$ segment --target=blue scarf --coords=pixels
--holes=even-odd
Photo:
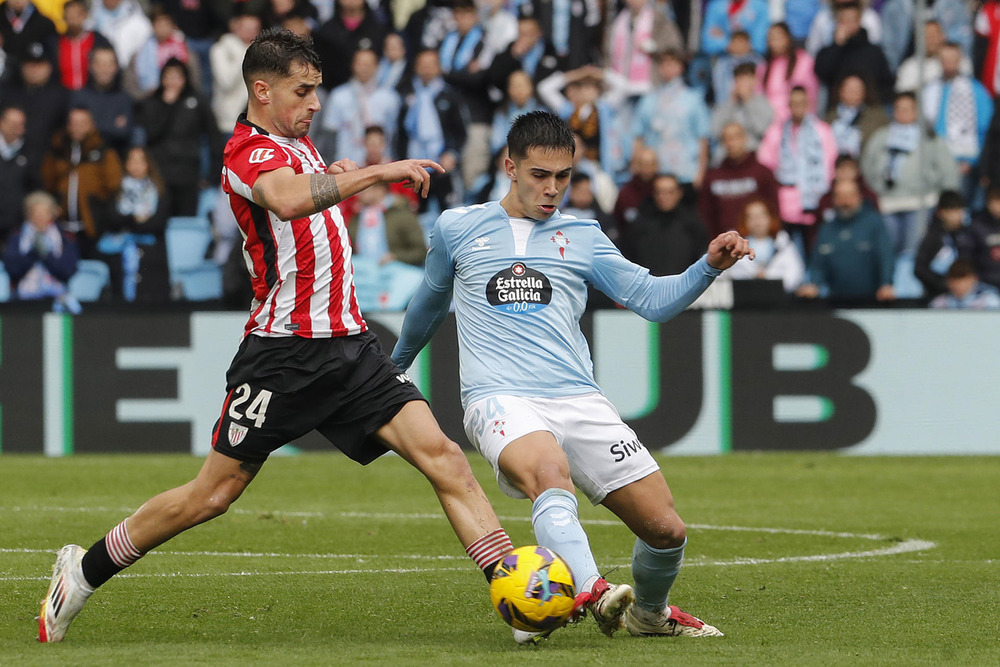
[[[798,128],[797,141],[793,141],[793,124],[790,119],[785,122],[783,127],[777,178],[782,185],[793,185],[799,189],[803,210],[812,210],[817,208],[820,199],[828,190],[832,174],[828,174],[821,137],[816,128],[814,119],[807,116]],[[793,142],[797,149],[793,151]]]
[[[544,40],[540,39],[532,49],[525,53],[521,60],[521,68],[533,78],[534,78],[538,65],[544,54],[545,48]]]
[[[831,125],[839,153],[859,157],[861,150],[861,131],[856,124],[860,118],[862,107],[849,107],[839,103],[836,109],[837,116],[832,120]]]
[[[447,35],[440,48],[441,69],[446,73],[456,70],[465,69],[472,60],[476,48],[483,36],[483,29],[476,24],[463,38],[457,31],[453,31]]]
[[[425,86],[419,78],[414,78],[413,85],[416,98],[407,112],[404,122],[404,126],[409,136],[408,155],[414,158],[421,157],[436,159],[444,152],[445,145],[443,130],[438,112],[434,102],[444,88],[444,80],[438,77]]]
[[[901,177],[904,162],[908,155],[915,151],[919,142],[921,129],[919,123],[903,124],[892,122],[889,126],[886,147],[888,151],[889,158],[884,175],[885,182],[891,189]]]

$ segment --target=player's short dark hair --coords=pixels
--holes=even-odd
[[[299,64],[313,67],[320,72],[322,67],[320,59],[314,48],[311,37],[298,35],[281,27],[272,27],[261,32],[249,46],[244,57],[242,68],[244,80],[249,87],[256,78],[271,76],[282,78],[290,75],[293,65]]]
[[[756,65],[751,62],[743,62],[736,66],[733,71],[734,78],[735,77],[747,75],[755,76],[756,72]]]
[[[936,209],[941,210],[946,210],[965,209],[965,203],[961,194],[954,190],[945,190],[940,193]]]
[[[509,157],[513,160],[518,160],[526,157],[529,149],[534,147],[557,150],[565,150],[572,156],[575,152],[575,139],[567,123],[557,115],[547,111],[537,110],[519,116],[514,120],[507,136],[507,141]]]

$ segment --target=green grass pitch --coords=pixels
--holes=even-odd
[[[272,459],[229,514],[176,538],[103,587],[90,601],[61,645],[38,645],[36,617],[56,548],[69,541],[88,546],[150,495],[184,482],[196,473],[201,461],[187,456],[81,456],[59,460],[14,456],[0,457],[0,665],[162,664],[433,665],[955,665],[1000,665],[1000,458],[852,458],[826,454],[735,455],[717,458],[660,458],[690,533],[686,562],[670,600],[719,627],[727,636],[717,639],[605,638],[591,620],[559,631],[540,647],[519,647],[489,604],[486,583],[456,541],[426,481],[399,458],[387,457],[364,469],[337,455],[311,455]],[[597,561],[611,581],[630,581],[631,534],[606,511],[583,502],[581,509]],[[533,543],[526,501],[509,500],[498,491],[487,466],[477,456],[471,463],[516,545]]]

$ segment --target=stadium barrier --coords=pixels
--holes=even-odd
[[[753,450],[835,450],[850,454],[1000,454],[1000,443],[992,418],[1000,358],[993,351],[1000,334],[1000,313],[901,310],[808,311],[804,312],[689,312],[664,325],[649,323],[626,311],[595,311],[582,322],[592,346],[597,380],[647,447],[677,454],[704,455]],[[225,371],[240,339],[245,316],[239,313],[177,312],[142,314],[0,314],[0,451],[5,453],[178,452],[205,453],[223,399]],[[447,434],[464,445],[457,367],[457,333],[451,315],[409,374],[424,391]],[[390,351],[403,316],[397,314],[371,314],[367,319]],[[293,444],[307,450],[331,447],[314,433]],[[628,449],[609,442],[609,457],[628,456]]]

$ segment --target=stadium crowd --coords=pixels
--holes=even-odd
[[[506,132],[514,116],[542,107],[564,116],[578,137],[573,180],[562,211],[596,220],[625,255],[660,275],[683,271],[718,232],[734,229],[749,238],[758,260],[743,260],[703,297],[702,306],[732,305],[732,283],[767,278],[789,295],[860,304],[919,297],[936,307],[1000,307],[1000,119],[994,99],[1000,91],[1000,1],[928,0],[922,17],[914,0],[165,0],[5,0],[0,9],[0,240],[11,300],[55,299],[56,308],[77,309],[69,281],[79,262],[103,262],[108,268],[107,302],[161,303],[186,297],[172,270],[170,232],[176,221],[203,221],[211,240],[204,259],[221,275],[225,293],[238,308],[249,303],[239,232],[218,187],[223,147],[247,101],[241,69],[243,52],[263,27],[278,25],[312,36],[323,63],[322,108],[309,134],[328,163],[347,157],[362,166],[407,157],[431,157],[449,171],[432,176],[431,197],[420,201],[404,188],[373,189],[340,205],[354,244],[359,291],[369,291],[368,308],[403,308],[419,277],[427,233],[440,210],[500,198],[508,187],[503,165]]]

